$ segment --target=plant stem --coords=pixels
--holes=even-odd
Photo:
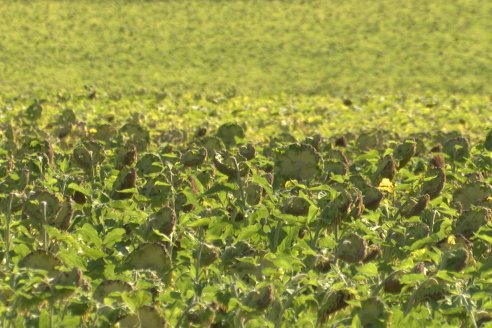
[[[199,234],[199,239],[200,247],[197,256],[195,264],[195,273],[194,282],[195,294],[193,298],[193,301],[195,301],[197,297],[197,293],[199,284],[199,278],[201,266],[201,259],[203,247],[203,229],[200,229]]]
[[[239,188],[240,195],[240,199],[243,205],[245,205],[245,196],[244,187],[238,163],[236,158],[235,157],[231,157],[232,160],[234,164],[236,173],[236,178]]]
[[[176,327],[182,327],[182,323],[186,314],[187,314],[192,307],[196,305],[196,303],[192,300],[194,299],[190,299],[189,302],[188,306],[184,309],[179,318],[176,324]]]
[[[278,240],[280,235],[280,231],[282,227],[282,222],[283,221],[279,220],[275,229],[274,244],[273,242],[272,252],[276,252],[278,245]]]
[[[286,311],[284,310],[288,308],[291,306],[292,302],[296,296],[306,288],[308,288],[305,286],[301,286],[293,293],[290,296],[282,307],[281,310],[276,319],[274,325],[275,328],[281,328],[281,326],[283,318],[283,313]]]
[[[5,239],[4,237],[6,248],[6,266],[8,269],[10,258],[10,234],[11,214],[13,198],[13,194],[11,193],[9,197],[9,205],[8,210],[6,216],[6,224]]]
[[[473,312],[473,309],[468,299],[468,298],[463,295],[460,295],[460,297],[465,304],[467,311],[470,317],[470,318],[473,328],[477,328],[477,326],[475,316]]]
[[[48,252],[49,247],[48,242],[48,236],[46,231],[44,227],[43,228],[43,238],[44,248],[45,252]],[[46,225],[48,224],[47,217],[47,204],[44,200],[42,203],[43,208],[44,222],[45,226]]]
[[[430,230],[431,234],[434,232],[435,217],[436,217],[437,212],[434,208],[433,213],[431,224]]]
[[[314,237],[311,241],[311,246],[314,250],[315,249],[317,248],[317,244],[319,237],[319,235],[321,231],[321,223],[322,219],[320,218],[319,218],[316,224],[315,233]]]
[[[54,310],[54,301],[52,300],[50,301],[50,305],[49,322],[49,328],[53,328],[53,324]]]
[[[90,168],[91,180],[94,180],[94,176],[95,172],[94,173],[93,157],[93,152],[91,151],[89,151],[90,159]]]
[[[338,266],[338,260],[333,267],[334,269],[334,270],[340,278],[344,283],[346,286],[350,287],[350,286],[344,276],[340,270]]]

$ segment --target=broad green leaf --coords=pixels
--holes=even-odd
[[[357,271],[362,274],[368,277],[374,277],[378,275],[378,267],[373,263],[367,263],[357,268]]]
[[[103,243],[97,232],[91,224],[85,223],[78,231],[79,234],[86,243],[90,243],[94,244],[97,248],[101,247]]]
[[[238,240],[246,240],[250,237],[255,234],[259,231],[260,227],[258,224],[254,224],[256,225],[251,225],[246,227],[246,228],[241,229],[237,237]]]
[[[121,241],[126,232],[125,229],[121,228],[116,228],[107,233],[104,238],[103,243],[105,247],[111,247],[117,242]]]
[[[90,197],[91,196],[91,192],[90,190],[83,187],[78,184],[74,183],[70,183],[68,186],[68,188],[81,193],[85,195],[86,196]]]
[[[477,234],[476,236],[481,239],[487,242],[488,244],[492,245],[492,237],[484,234],[482,232],[481,234]]]
[[[50,316],[49,311],[50,310],[46,309],[40,313],[39,318],[39,328],[51,328],[50,325]]]
[[[401,277],[400,282],[403,284],[407,284],[414,285],[419,282],[423,281],[428,278],[423,274],[419,273],[407,273]]]

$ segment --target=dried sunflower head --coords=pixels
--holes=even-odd
[[[291,144],[284,149],[282,153],[277,156],[275,164],[275,175],[286,180],[292,179],[296,179],[300,181],[309,180],[321,172],[321,157],[312,146],[304,144]]]
[[[367,242],[361,237],[355,233],[351,233],[340,240],[336,248],[335,252],[335,256],[340,259],[348,263],[357,263],[361,261],[366,257],[367,253]]]

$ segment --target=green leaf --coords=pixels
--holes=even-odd
[[[362,326],[362,322],[361,324],[360,319],[358,315],[355,315],[352,319],[352,328],[361,328]]]
[[[195,228],[196,227],[207,226],[210,224],[211,220],[211,218],[201,218],[203,219],[198,219],[186,225],[189,227]]]
[[[83,187],[75,183],[70,183],[68,186],[68,188],[81,193],[85,195],[86,196],[91,196],[91,192],[90,190]]]
[[[446,271],[439,270],[435,275],[435,277],[437,277],[449,282],[453,283],[456,280]]]
[[[121,241],[123,237],[126,233],[125,229],[121,228],[116,228],[112,230],[104,237],[103,245],[107,247],[111,247],[117,242]]]
[[[278,246],[277,249],[278,251],[282,252],[290,250],[291,247],[297,237],[299,233],[300,227],[296,226],[292,227],[284,227],[283,230],[287,232],[286,236]]]
[[[378,267],[373,263],[367,263],[357,268],[358,272],[368,277],[374,277],[378,275]]]
[[[305,240],[301,239],[300,239],[296,241],[296,246],[295,244],[296,249],[297,249],[301,250],[303,254],[308,255],[317,255],[317,252],[314,250],[312,248]]]
[[[81,319],[78,316],[66,315],[63,319],[61,326],[62,327],[75,327],[80,326]]]
[[[253,235],[257,233],[260,229],[260,228],[259,224],[254,224],[242,229],[241,230],[237,237],[238,240],[246,240]]]
[[[414,262],[412,258],[408,257],[400,263],[395,267],[398,270],[408,270],[414,267]]]
[[[253,174],[252,179],[252,181],[260,186],[264,189],[271,200],[275,199],[274,198],[271,187],[267,180],[263,177],[256,174]]]
[[[64,263],[69,267],[73,267],[84,268],[86,267],[86,262],[84,258],[73,249],[61,249],[58,255],[63,262]]]
[[[106,263],[104,269],[104,277],[107,279],[115,279],[116,275],[115,274],[115,265],[112,263]]]
[[[126,189],[118,190],[118,193],[136,193],[139,191],[135,188],[130,188]]]
[[[74,237],[74,236],[68,233],[65,233],[61,231],[55,227],[48,225],[43,225],[43,227],[46,232],[51,239],[64,242],[71,246],[73,248],[77,248],[78,244],[78,242]]]
[[[415,285],[415,283],[423,281],[428,278],[423,274],[419,273],[407,273],[401,277],[400,281],[402,284],[406,284]]]
[[[162,238],[160,239],[166,242],[172,243],[172,240],[166,235],[162,233],[158,230],[156,229],[152,229],[154,233],[160,237]]]
[[[422,239],[416,241],[411,245],[409,249],[412,251],[420,249],[429,244],[434,244],[435,242],[434,238],[431,236],[429,236]]]
[[[147,305],[151,303],[152,301],[152,296],[150,292],[144,290],[140,290],[136,292],[133,298],[135,303],[134,304],[139,308],[145,305]]]
[[[39,328],[50,328],[50,317],[49,310],[45,309],[47,310],[42,311],[39,316]]]
[[[484,234],[477,234],[479,235],[475,235],[479,238],[485,241],[489,244],[492,245],[492,237]]]
[[[101,249],[101,247],[92,247],[85,245],[81,245],[81,247],[83,254],[91,259],[95,260],[103,257],[106,255]]]
[[[484,260],[481,266],[478,271],[486,274],[484,275],[487,276],[488,276],[492,270],[492,257],[487,258],[489,259]]]
[[[130,295],[127,294],[129,293],[123,293],[120,295],[122,300],[128,307],[132,312],[136,312],[137,308],[136,303]]]
[[[101,247],[103,243],[97,232],[91,224],[85,223],[78,231],[79,234],[86,243],[91,243],[95,245],[95,246],[99,248]]]
[[[205,192],[202,196],[206,196],[211,195],[216,193],[225,192],[230,192],[232,193],[238,190],[239,187],[236,185],[229,183],[215,183],[209,190]]]
[[[296,267],[301,266],[303,265],[301,261],[298,259],[290,255],[286,254],[277,254],[267,253],[269,254],[265,255],[265,259],[267,259],[273,263],[276,267],[285,269],[286,270],[292,270]]]
[[[24,257],[29,254],[31,250],[26,246],[28,245],[22,244],[15,244],[12,248],[15,253],[20,257]]]
[[[279,219],[286,221],[287,223],[300,225],[304,225],[307,219],[306,217],[290,215],[291,214],[285,214],[281,212],[277,209],[276,209],[273,211],[273,215]]]
[[[337,246],[337,242],[332,236],[328,235],[327,235],[324,237],[319,239],[318,243],[319,245],[319,247],[321,247],[329,249],[333,249]]]

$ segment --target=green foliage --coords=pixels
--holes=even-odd
[[[353,98],[351,107],[335,98],[250,99],[223,95],[213,101],[206,95],[130,98],[88,97],[84,94],[61,94],[40,100],[4,99],[0,130],[1,195],[0,326],[120,326],[237,327],[348,326],[357,327],[480,326],[491,321],[492,186],[491,153],[488,148],[490,132],[483,129],[491,117],[476,115],[489,109],[489,100],[479,97],[429,98],[425,97]],[[142,116],[133,112],[137,108],[159,108]],[[222,140],[211,148],[210,137]],[[342,164],[343,170],[337,170],[333,163]]]
[[[339,1],[223,1],[205,0],[183,1],[84,1],[39,1],[33,2],[13,1],[3,4],[0,9],[0,88],[11,95],[39,93],[45,91],[57,92],[63,89],[72,92],[84,86],[91,97],[98,95],[100,89],[136,93],[169,91],[197,91],[221,88],[229,96],[236,94],[332,94],[341,95],[364,92],[389,93],[404,91],[447,93],[485,94],[492,92],[490,21],[487,14],[492,10],[492,2],[473,0],[451,1],[376,1],[362,4],[359,0]],[[31,109],[33,119],[39,114],[36,106]]]

